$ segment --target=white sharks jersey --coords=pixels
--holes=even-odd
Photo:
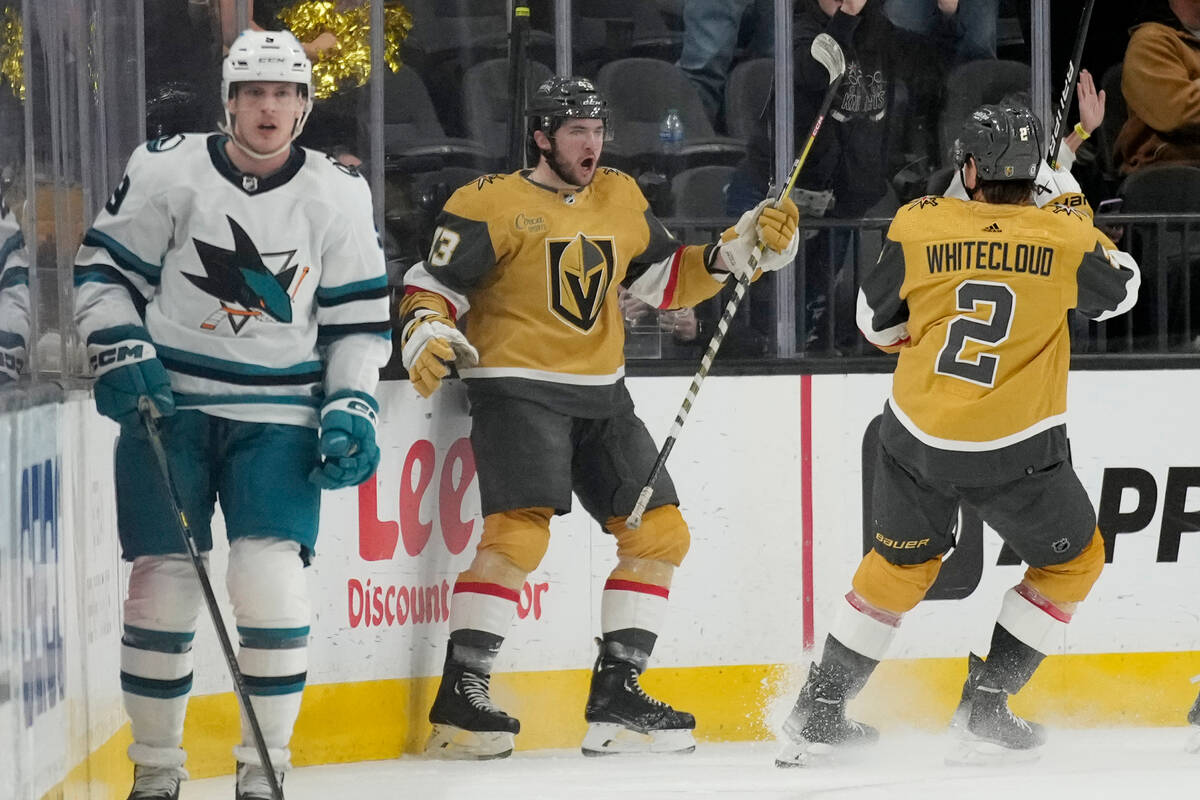
[[[28,264],[22,233],[15,215],[0,199],[0,375],[15,379],[23,369],[30,326],[28,280]]]
[[[187,134],[149,142],[132,153],[125,175],[86,235],[76,261],[76,312],[81,335],[90,349],[119,338],[136,338],[143,326],[170,375],[178,406],[239,420],[316,426],[321,399],[336,392],[373,393],[391,350],[385,258],[374,224],[369,186],[361,176],[320,153],[295,146],[285,166],[266,179],[240,174],[225,155],[225,135]]]

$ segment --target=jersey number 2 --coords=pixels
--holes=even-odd
[[[1004,283],[980,281],[967,281],[956,287],[957,311],[978,312],[981,304],[991,305],[991,314],[985,319],[962,315],[955,318],[948,327],[946,341],[938,356],[935,372],[986,387],[993,387],[1000,356],[985,352],[979,353],[974,360],[965,359],[962,352],[968,340],[994,347],[1008,338],[1017,299],[1011,288]]]

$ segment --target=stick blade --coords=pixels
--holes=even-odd
[[[816,36],[810,48],[810,52],[814,59],[823,65],[829,74],[829,83],[832,83],[844,74],[845,68],[845,58],[841,47],[833,37],[826,33],[821,33]]]

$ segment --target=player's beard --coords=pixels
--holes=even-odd
[[[586,179],[577,174],[571,174],[572,167],[559,158],[558,149],[552,142],[550,149],[541,151],[548,165],[557,177],[565,183],[582,188],[586,187],[595,176],[595,168]],[[593,157],[594,162],[599,157]]]

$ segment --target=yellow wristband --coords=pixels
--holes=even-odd
[[[1074,127],[1074,132],[1079,136],[1081,140],[1086,140],[1090,138],[1090,134],[1084,129],[1081,122],[1077,122]]]

